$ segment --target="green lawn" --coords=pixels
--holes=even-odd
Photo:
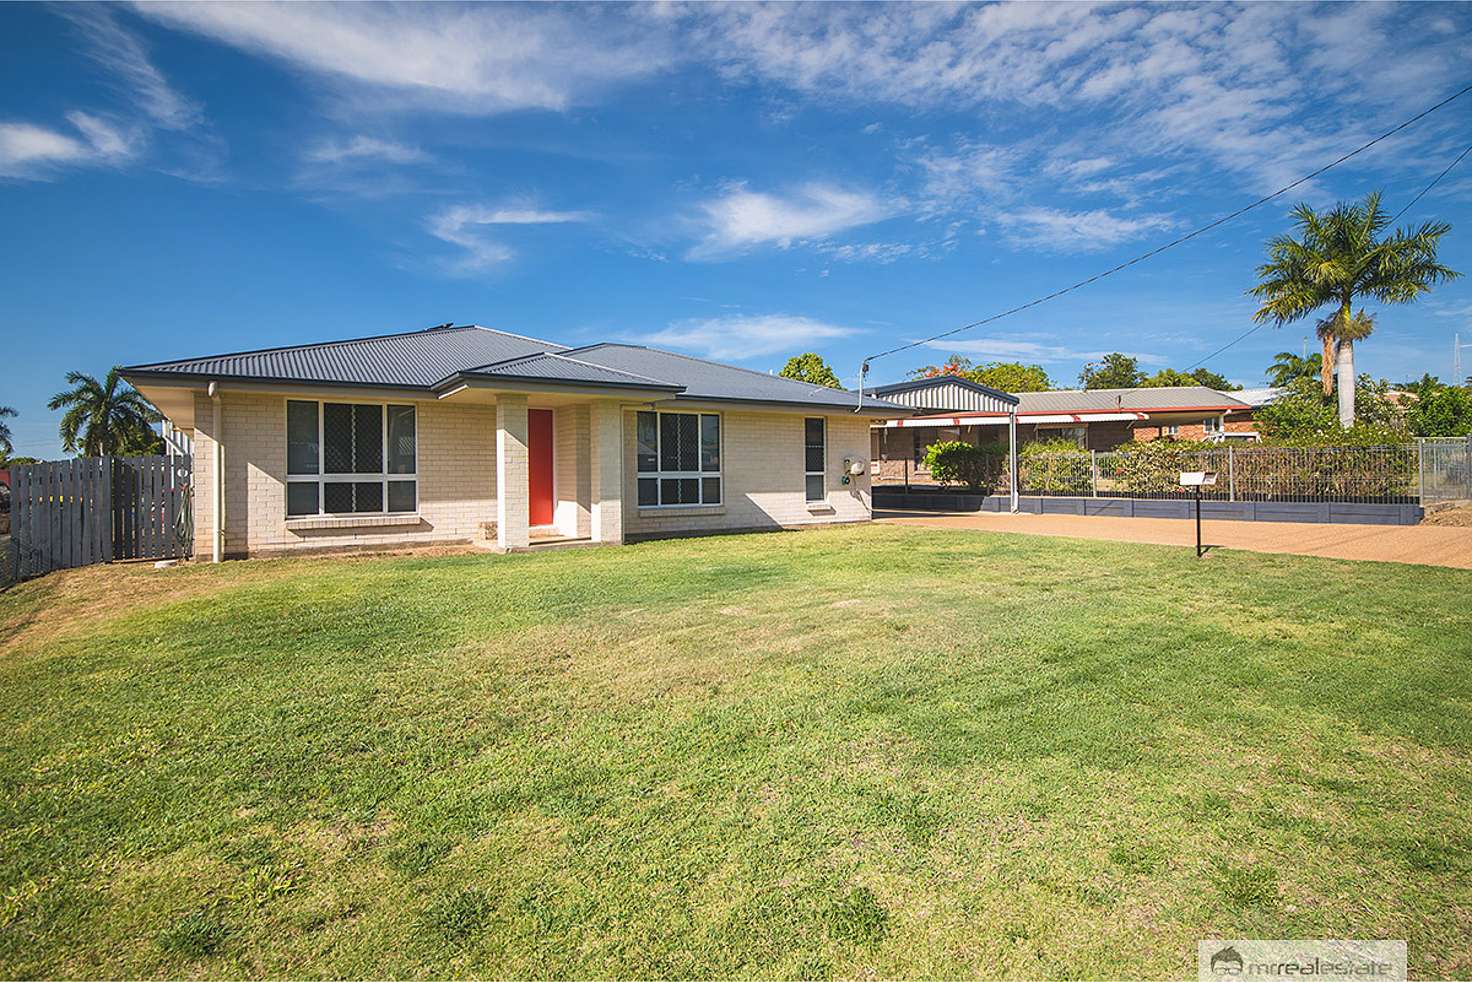
[[[1406,938],[1417,976],[1472,976],[1472,572],[1221,552],[1197,562],[1188,549],[873,526],[523,555],[269,561],[175,569],[101,568],[42,578],[0,596],[0,974],[7,976],[1194,976],[1196,940],[1205,937]]]

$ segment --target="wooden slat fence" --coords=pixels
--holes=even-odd
[[[11,519],[12,575],[20,580],[55,570],[117,560],[177,558],[188,556],[192,547],[192,528],[188,515],[192,458],[185,456],[81,458],[19,466],[12,469]]]

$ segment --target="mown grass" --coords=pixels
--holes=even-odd
[[[1189,550],[875,526],[530,555],[250,562],[162,571],[128,566],[55,575],[0,594],[0,972],[7,976],[1052,976],[1175,977],[1193,974],[1199,937],[1405,937],[1418,976],[1472,975],[1472,573],[1218,551],[1199,563]]]

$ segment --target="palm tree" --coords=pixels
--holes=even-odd
[[[87,374],[75,371],[67,373],[66,380],[73,387],[52,397],[47,406],[53,410],[68,408],[60,423],[60,435],[65,450],[88,456],[103,456],[136,449],[140,446],[151,446],[157,439],[150,426],[163,417],[141,394],[121,378],[119,366],[110,370],[102,384]]]
[[[1303,203],[1292,212],[1300,237],[1281,235],[1268,242],[1269,261],[1258,267],[1259,284],[1249,292],[1263,301],[1253,318],[1260,322],[1270,320],[1281,326],[1329,306],[1332,310],[1317,325],[1322,344],[1321,369],[1325,395],[1332,391],[1334,371],[1338,371],[1340,424],[1347,428],[1353,425],[1355,384],[1352,345],[1373,330],[1373,318],[1354,310],[1355,301],[1368,298],[1387,304],[1412,302],[1436,285],[1461,275],[1436,260],[1439,241],[1451,228],[1447,222],[1428,222],[1415,229],[1398,229],[1382,239],[1380,235],[1391,222],[1380,206],[1380,193],[1370,193],[1363,203],[1341,203],[1322,213]]]
[[[12,434],[8,425],[2,421],[6,418],[15,418],[18,414],[13,408],[6,406],[0,406],[0,458],[8,458],[13,450]]]
[[[1322,356],[1318,352],[1305,358],[1288,351],[1276,353],[1273,362],[1267,372],[1269,384],[1274,387],[1283,387],[1300,378],[1312,378],[1321,375]]]

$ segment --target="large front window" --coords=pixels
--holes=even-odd
[[[682,413],[642,411],[637,413],[636,460],[639,506],[719,505],[722,501],[720,419],[716,414]]]
[[[287,409],[287,516],[292,517],[386,513],[413,513],[417,507],[417,445],[415,406],[288,400]]]

